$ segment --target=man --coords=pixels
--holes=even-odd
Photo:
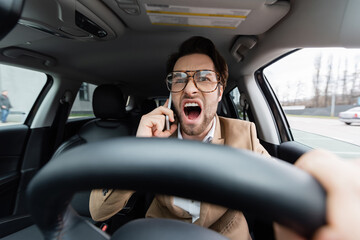
[[[2,123],[6,123],[7,119],[11,107],[10,101],[8,97],[8,92],[7,90],[3,90],[1,95],[0,97],[1,115],[1,119]]]
[[[143,116],[139,124],[137,132],[137,137],[171,137],[208,142],[215,144],[225,144],[233,147],[250,150],[269,156],[257,139],[255,125],[249,122],[218,117],[216,113],[218,104],[222,97],[228,75],[226,62],[220,55],[211,41],[202,37],[193,37],[184,42],[180,47],[178,52],[170,56],[167,66],[167,84],[172,96],[172,101],[175,113],[169,108],[162,106]],[[232,239],[250,239],[247,222],[241,212],[210,204],[174,197],[157,195],[145,215],[149,217],[172,218],[194,223],[214,230]],[[133,192],[122,190],[93,190],[90,197],[90,211],[93,219],[97,221],[103,221],[111,217],[123,208]],[[164,130],[166,115],[172,124],[169,130]]]

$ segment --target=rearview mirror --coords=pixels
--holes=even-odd
[[[15,26],[18,21],[20,17],[23,6],[24,0],[3,0],[5,1],[0,1],[0,40]]]

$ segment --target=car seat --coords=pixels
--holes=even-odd
[[[107,84],[105,85],[101,85],[96,88],[94,92],[92,105],[94,114],[96,118],[84,124],[74,136],[59,146],[52,158],[54,158],[66,151],[76,146],[87,143],[99,141],[116,137],[135,135],[135,130],[132,122],[125,109],[125,101],[121,89],[114,85]]]
[[[94,92],[92,105],[94,114],[96,118],[86,123],[79,129],[77,133],[68,140],[61,144],[54,154],[52,160],[68,150],[80,145],[123,136],[134,136],[136,131],[136,127],[130,116],[126,111],[126,104],[121,89],[114,85],[106,84],[97,87]],[[77,193],[73,198],[71,205],[80,215],[91,220],[89,209],[89,201],[90,191]],[[132,210],[137,203],[139,197],[137,192],[131,198],[124,210],[120,212],[122,222],[126,222],[133,219]]]
[[[57,161],[56,157],[73,148],[80,145],[103,140],[124,136],[131,136],[135,135],[137,123],[133,121],[132,117],[126,112],[125,107],[126,104],[121,90],[116,85],[100,85],[95,90],[93,96],[93,111],[96,118],[86,123],[78,130],[76,134],[66,141],[61,144],[52,156],[51,161]],[[110,234],[127,222],[135,218],[144,217],[146,211],[153,198],[153,194],[135,192],[126,205],[120,212],[106,222],[109,227],[107,231]],[[71,205],[77,212],[81,216],[94,223],[91,218],[89,210],[89,201],[90,191],[76,193],[72,200]],[[42,239],[43,237],[40,231],[34,224],[6,237],[6,239]],[[104,223],[95,223],[96,225],[100,226]]]

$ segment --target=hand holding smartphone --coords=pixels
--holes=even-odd
[[[177,128],[177,124],[171,124],[169,115],[173,117],[175,121],[176,117],[172,109],[171,110],[172,104],[172,96],[171,93],[165,105],[156,108],[152,111],[147,114],[143,115],[140,121],[137,131],[136,136],[139,137],[168,137],[175,132]],[[163,118],[159,118],[159,116],[165,116],[165,123]]]

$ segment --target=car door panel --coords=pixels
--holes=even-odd
[[[16,198],[17,187],[19,182],[20,176],[20,170],[22,154],[29,130],[29,128],[25,125],[15,125],[13,126],[8,126],[0,128],[0,195],[0,217],[11,215],[14,207],[14,203]]]
[[[0,197],[0,218],[4,218],[13,215],[22,215],[27,213],[27,208],[25,202],[25,192],[28,183],[38,170],[43,165],[50,159],[52,152],[51,146],[53,144],[51,132],[49,127],[33,129],[29,129],[28,125],[13,125],[15,126],[4,127],[0,128]]]
[[[293,164],[294,163],[295,163],[298,158],[303,154],[311,150],[311,148],[295,141],[287,141],[289,142],[284,142],[279,145],[278,148],[277,153],[278,151],[278,158]]]
[[[17,197],[15,207],[13,214],[18,215],[22,215],[27,213],[26,199],[25,195],[27,186],[31,179],[44,164],[50,159],[53,152],[53,145],[54,141],[50,126],[49,127],[39,128],[29,130],[29,136],[24,150],[23,159],[20,168],[19,174],[21,174],[17,193]]]

